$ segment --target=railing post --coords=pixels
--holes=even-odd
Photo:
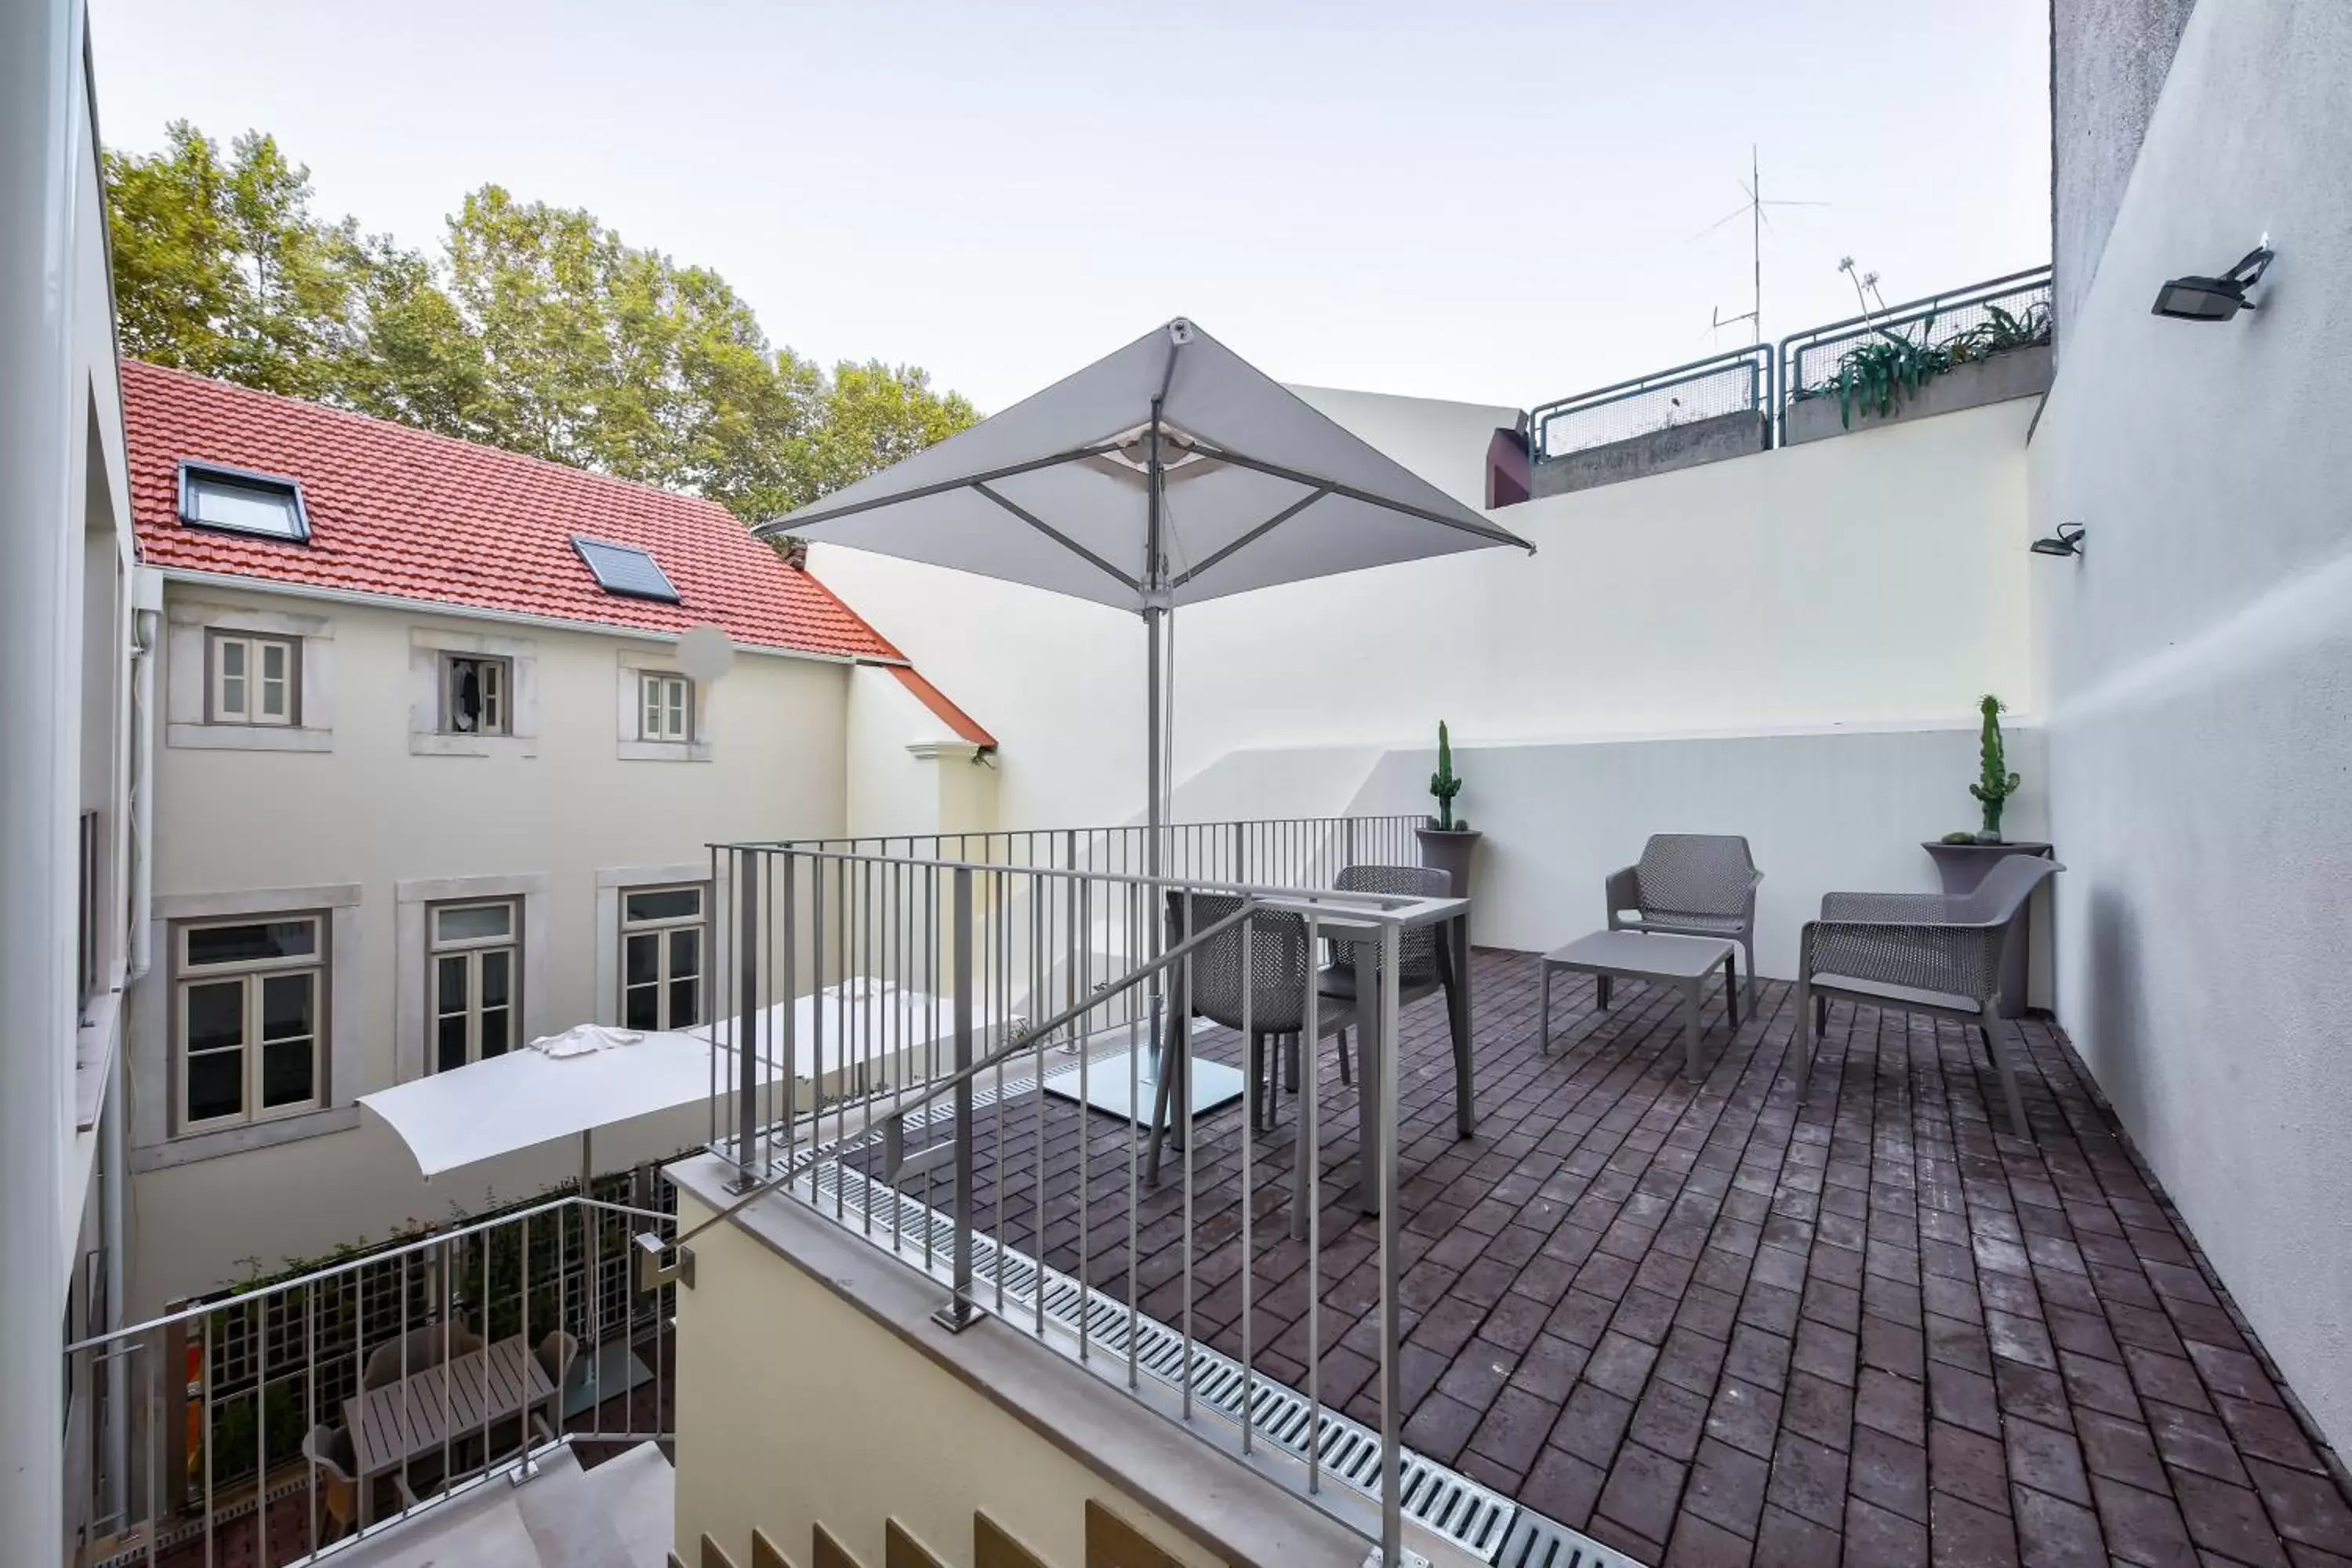
[[[961,1078],[953,1092],[954,1138],[954,1184],[952,1195],[952,1298],[933,1319],[951,1331],[961,1331],[978,1319],[972,1292],[973,1268],[972,1202],[975,1176],[975,1125],[973,1084],[969,1073],[974,1059],[973,938],[973,894],[971,868],[961,865],[953,870],[951,898],[951,971],[954,1025],[953,1066]]]
[[[1381,1563],[1385,1568],[1398,1568],[1402,1563],[1401,1364],[1400,1256],[1401,1228],[1398,1213],[1398,1087],[1403,1073],[1398,1050],[1401,945],[1400,927],[1391,920],[1381,926],[1378,997],[1380,1047],[1388,1054],[1378,1074],[1377,1170],[1379,1200],[1381,1420]],[[1370,1063],[1365,1063],[1364,1079],[1371,1078]]]
[[[759,907],[759,876],[754,851],[733,851],[740,905],[736,945],[739,1011],[733,1036],[737,1057],[737,1191],[748,1191],[761,1181],[756,1154],[758,1069],[756,1026],[760,1014],[758,976]]]

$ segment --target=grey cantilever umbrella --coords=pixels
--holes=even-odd
[[[1147,633],[1147,868],[1156,875],[1166,803],[1160,624],[1171,608],[1270,585],[1496,545],[1534,548],[1349,433],[1181,317],[953,437],[754,531],[783,533],[1008,580],[1139,612]]]

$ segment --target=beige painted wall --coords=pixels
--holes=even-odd
[[[981,1510],[1054,1568],[1078,1568],[1084,1562],[1084,1501],[1097,1500],[1188,1563],[1208,1565],[1218,1560],[992,1402],[734,1224],[719,1226],[695,1239],[697,1286],[678,1291],[676,1521],[680,1560],[696,1563],[704,1532],[745,1563],[755,1527],[797,1562],[803,1562],[818,1521],[867,1568],[883,1568],[886,1520],[896,1519],[951,1568],[971,1564],[972,1513]],[[689,1229],[710,1211],[681,1194],[680,1224]]]
[[[331,627],[331,732],[322,752],[157,748],[157,964],[133,1050],[135,1311],[243,1274],[242,1259],[317,1255],[341,1242],[380,1237],[400,1223],[529,1194],[577,1171],[577,1147],[559,1145],[425,1184],[398,1140],[355,1107],[356,1095],[413,1075],[420,1064],[423,966],[412,959],[404,985],[402,884],[434,879],[506,877],[526,889],[523,1037],[617,1014],[614,872],[625,868],[708,866],[709,841],[843,831],[847,666],[813,659],[740,654],[729,676],[705,691],[710,761],[623,760],[618,700],[622,654],[666,658],[664,643],[173,583],[166,609],[201,604],[326,618]],[[335,903],[331,1016],[331,1108],[309,1119],[299,1141],[188,1161],[189,1144],[169,1137],[167,917],[210,895],[277,889],[317,890],[309,907]],[[536,665],[537,739],[490,756],[415,755],[410,734],[412,633],[417,629],[527,640]],[[605,1170],[702,1141],[708,1121],[701,1111],[639,1122],[599,1138],[596,1163]],[[408,903],[406,939],[421,948],[421,905]],[[174,679],[167,650],[159,693]]]

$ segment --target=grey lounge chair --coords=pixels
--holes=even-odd
[[[1756,868],[1745,837],[1662,833],[1649,837],[1638,864],[1610,874],[1605,885],[1608,929],[1722,938],[1737,942],[1745,955],[1747,1011],[1756,1012],[1754,946],[1756,893],[1764,874]],[[1597,1000],[1603,1009],[1610,1005],[1611,981],[1603,976],[1597,981]]]
[[[2011,1129],[2019,1137],[2031,1137],[1998,1009],[2003,949],[2035,888],[2063,868],[2045,857],[2012,856],[2000,860],[1973,891],[1966,895],[1830,893],[1823,897],[1821,920],[1807,923],[1801,932],[1797,1000],[1806,1083],[1810,1087],[1815,1034],[1826,1027],[1827,1003],[1832,996],[1959,1022],[1977,1028],[2000,1079]]]

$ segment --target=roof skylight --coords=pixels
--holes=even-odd
[[[680,603],[680,595],[648,550],[573,535],[572,542],[604,590],[615,595],[673,603]]]
[[[310,526],[299,483],[293,479],[185,461],[180,466],[179,515],[184,525],[296,542],[309,541]]]

